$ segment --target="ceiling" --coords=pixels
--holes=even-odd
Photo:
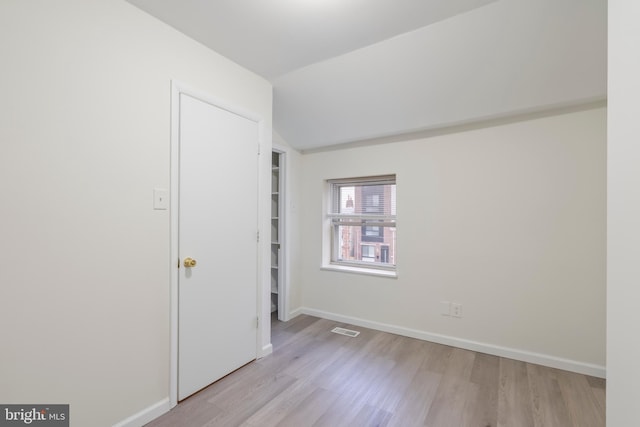
[[[321,149],[334,145],[374,140],[543,110],[583,104],[606,98],[606,0],[127,0],[133,4],[221,54],[271,81],[274,87],[274,131],[290,145],[301,150]]]

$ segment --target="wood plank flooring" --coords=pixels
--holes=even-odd
[[[171,411],[150,423],[146,427],[203,427],[230,426],[260,427],[277,426],[306,427],[372,426],[418,427],[605,427],[605,381],[601,379],[409,338],[308,316],[302,315],[286,323],[272,319],[273,354],[245,366],[182,402]],[[335,326],[358,330],[360,335],[354,338],[330,333]]]

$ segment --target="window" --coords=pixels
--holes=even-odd
[[[395,175],[375,177],[329,180],[329,210],[327,223],[330,228],[331,264],[382,270],[394,270],[396,263],[396,190]]]
[[[381,247],[381,262],[384,263],[389,263],[389,246],[383,245]]]
[[[375,246],[369,245],[363,245],[361,246],[362,250],[362,261],[373,262],[375,262],[376,258],[375,257]]]

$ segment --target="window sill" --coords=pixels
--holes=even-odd
[[[358,274],[369,275],[378,277],[397,278],[397,271],[393,270],[384,270],[368,268],[361,267],[338,265],[330,264],[326,264],[321,266],[321,270],[332,271],[336,271],[340,272]]]

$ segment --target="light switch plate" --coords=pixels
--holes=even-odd
[[[154,193],[154,210],[167,210],[169,207],[169,193],[167,189],[154,188],[153,195]]]

